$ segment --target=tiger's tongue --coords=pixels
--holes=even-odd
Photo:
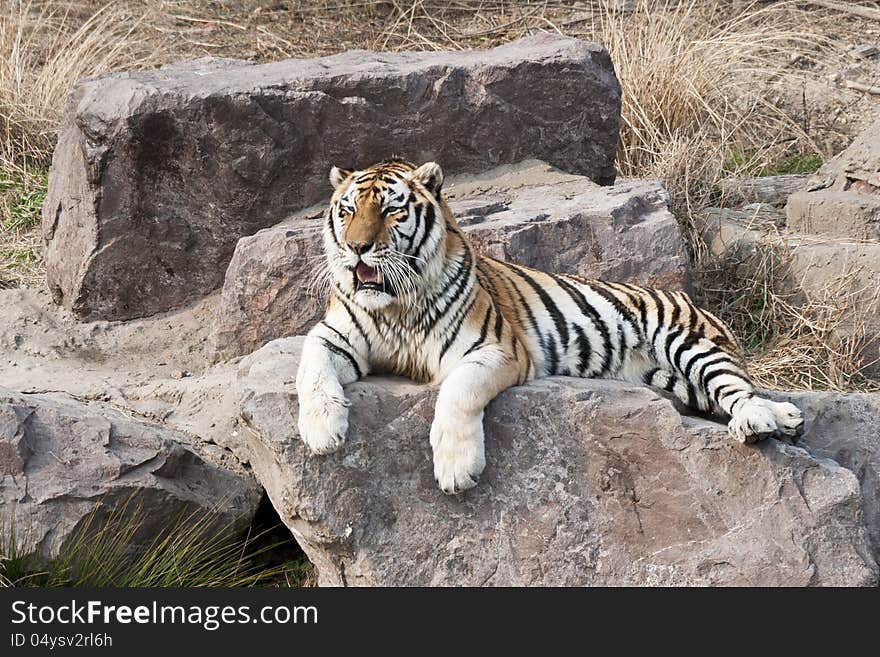
[[[356,273],[358,280],[362,283],[372,283],[381,284],[381,277],[379,272],[377,269],[370,267],[364,262],[359,262],[356,269]]]

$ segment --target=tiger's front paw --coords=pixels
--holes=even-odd
[[[787,402],[776,402],[756,396],[743,402],[736,411],[728,424],[729,432],[739,441],[745,443],[753,443],[770,437],[785,438],[796,440],[803,432],[804,425],[803,414],[796,406]]]
[[[337,393],[319,389],[310,390],[307,394],[300,394],[299,399],[300,404],[298,422],[300,437],[314,454],[328,454],[339,448],[344,442],[348,428],[348,408],[350,404],[340,389]]]
[[[442,492],[449,494],[457,494],[476,486],[479,477],[485,467],[485,457],[482,413],[474,418],[459,418],[442,415],[436,415],[431,427],[430,442],[433,449],[434,475]]]

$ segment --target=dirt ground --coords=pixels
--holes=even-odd
[[[69,313],[53,305],[48,292],[40,289],[0,290],[0,386],[28,393],[56,393],[80,400],[101,402],[136,417],[165,424],[201,437],[234,451],[238,449],[236,422],[237,410],[234,394],[235,362],[211,366],[207,354],[207,340],[218,295],[213,295],[191,307],[141,320],[126,322],[77,322]]]

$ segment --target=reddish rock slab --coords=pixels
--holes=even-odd
[[[326,178],[331,165],[364,166],[392,155],[440,161],[448,173],[481,171],[534,156],[603,184],[612,184],[620,115],[620,89],[607,50],[596,44],[557,35],[537,35],[486,51],[381,53],[356,51],[318,59],[285,61],[259,65],[233,60],[200,60],[147,72],[112,74],[80,83],[68,101],[52,166],[43,214],[47,280],[54,299],[83,319],[131,319],[178,307],[220,287],[237,241],[329,196]]]

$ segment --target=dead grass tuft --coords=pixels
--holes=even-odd
[[[880,290],[860,288],[858,270],[852,269],[818,289],[802,285],[792,270],[793,252],[777,231],[751,247],[733,249],[723,256],[704,259],[702,267],[696,272],[703,301],[725,320],[742,341],[751,374],[758,386],[781,390],[849,390],[880,391],[880,383],[872,373],[878,365],[876,323],[880,313]]]
[[[819,149],[804,125],[801,107],[781,104],[779,89],[798,89],[805,77],[817,77],[817,63],[839,59],[839,49],[794,2],[779,2],[768,5],[754,2],[732,7],[729,2],[639,0],[633,13],[614,12],[615,3],[603,0],[593,15],[589,35],[609,47],[623,90],[622,127],[617,167],[623,176],[661,178],[669,187],[676,212],[688,234],[694,260],[699,261],[706,253],[700,238],[702,228],[694,219],[707,204],[720,177],[745,171],[764,161],[775,161],[793,153],[814,155]]]
[[[42,278],[42,261],[38,226],[42,204],[46,191],[48,173],[46,169],[15,166],[8,163],[0,168],[0,288],[39,285]]]
[[[134,14],[124,6],[108,4],[82,18],[75,2],[13,2],[6,4],[0,16],[0,146],[0,162],[23,166],[32,163],[44,166],[48,163],[64,103],[73,84],[79,79],[119,68],[137,69],[153,65],[158,59],[154,48],[137,36],[137,30],[147,14]]]
[[[68,2],[8,2],[0,10],[0,287],[37,285],[43,276],[38,231],[40,205],[45,195],[47,171],[63,107],[72,85],[79,79],[114,69],[147,67],[157,62],[156,50],[135,35],[146,15],[112,4],[95,9]]]

